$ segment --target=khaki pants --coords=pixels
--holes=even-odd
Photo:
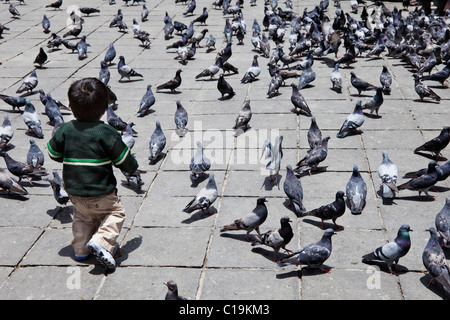
[[[89,253],[86,244],[91,240],[105,249],[112,254],[122,227],[125,217],[125,211],[120,199],[117,195],[116,190],[109,194],[95,197],[84,197],[69,195],[71,201],[73,205],[73,220],[72,227],[73,237],[72,246],[76,255],[81,256]]]

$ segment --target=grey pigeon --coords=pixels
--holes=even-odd
[[[176,89],[181,85],[182,81],[181,74],[182,70],[180,69],[178,69],[175,74],[174,78],[158,86],[157,85],[157,90],[169,89],[172,93],[176,93],[177,92]]]
[[[176,132],[179,137],[184,137],[188,131],[186,127],[188,122],[188,114],[186,110],[181,103],[181,101],[177,100],[176,103],[176,110],[174,116],[174,120],[176,127]]]
[[[363,124],[365,120],[365,117],[362,110],[362,101],[358,100],[354,108],[354,109],[346,119],[342,125],[337,135],[338,138],[343,138],[347,136],[348,134],[353,133],[361,133],[363,132],[359,129]]]
[[[193,15],[193,13],[196,8],[196,2],[195,0],[191,0],[182,13],[184,16],[189,15]]]
[[[388,70],[386,66],[384,65],[379,79],[382,86],[383,93],[388,95],[391,93],[392,77]]]
[[[353,171],[351,176],[346,185],[346,203],[350,211],[353,215],[357,215],[361,214],[366,205],[367,190],[367,186],[359,171],[358,165],[354,164],[353,167]]]
[[[133,126],[136,124],[133,122],[129,122],[126,127],[123,133],[122,134],[122,141],[127,145],[129,149],[132,149],[135,143],[135,137],[134,139],[135,133],[134,129],[133,131]]]
[[[22,178],[27,178],[31,182],[32,177],[39,177],[47,175],[47,171],[43,168],[36,168],[31,165],[18,161],[12,158],[8,153],[4,151],[0,151],[0,156],[4,158],[7,168],[9,172],[17,177],[19,182],[20,182]]]
[[[216,60],[214,64],[203,70],[203,71],[196,75],[195,79],[198,79],[204,77],[210,77],[210,79],[213,79],[214,75],[217,74],[223,65],[222,60],[223,59],[219,56]]]
[[[438,102],[441,100],[441,97],[438,95],[430,88],[426,85],[422,83],[418,74],[413,74],[414,80],[414,86],[415,92],[419,95],[420,101],[422,101],[427,97],[434,100]]]
[[[370,99],[363,104],[362,109],[369,109],[371,115],[375,110],[376,115],[379,116],[378,111],[379,113],[379,108],[380,108],[384,101],[383,94],[383,88],[379,86],[376,90],[376,94]]]
[[[30,74],[25,77],[24,80],[16,92],[17,93],[21,93],[27,91],[28,93],[32,93],[33,89],[38,85],[38,78],[37,74],[35,70],[32,70]]]
[[[46,15],[44,13],[43,18],[41,23],[44,30],[43,32],[47,34],[48,33],[50,33],[50,21]]]
[[[108,105],[106,114],[107,116],[107,121],[110,126],[117,130],[122,132],[123,131],[126,129],[127,125],[127,123],[119,116],[115,113],[112,107]]]
[[[159,121],[156,121],[155,128],[155,129],[150,138],[149,147],[150,154],[148,158],[148,159],[152,163],[159,159],[162,155],[162,152],[166,144],[166,138],[162,130],[161,125]]]
[[[308,245],[280,260],[279,266],[290,265],[288,264],[299,265],[305,265],[309,268],[317,269],[318,268],[324,272],[328,272],[331,270],[328,268],[323,268],[323,265],[330,256],[332,251],[332,236],[336,234],[333,229],[329,228],[323,234],[320,240],[314,243]]]
[[[258,56],[254,54],[253,59],[251,66],[249,67],[241,80],[241,84],[242,82],[243,84],[255,81],[257,79],[261,72],[261,68],[259,67],[258,60]]]
[[[138,117],[142,117],[150,113],[150,109],[154,104],[156,100],[156,99],[152,91],[152,85],[148,83],[147,88],[145,93],[141,99],[138,111],[137,112]]]
[[[56,121],[57,118],[63,119],[60,109],[58,105],[52,97],[50,93],[47,93],[46,100],[45,109],[45,113],[49,119],[49,120],[48,124],[53,125]]]
[[[298,162],[295,171],[299,172],[307,169],[310,175],[311,171],[317,169],[317,166],[327,158],[328,152],[328,140],[331,138],[328,136],[323,138],[321,143],[312,149],[308,151],[306,155]]]
[[[206,21],[208,17],[209,16],[208,11],[206,7],[204,7],[201,15],[194,19],[193,22],[196,23],[198,22],[199,23],[202,25],[206,24]]]
[[[327,204],[301,214],[301,217],[312,216],[320,218],[321,220],[322,229],[324,229],[324,220],[332,220],[336,229],[342,229],[342,226],[337,225],[336,222],[337,218],[341,217],[345,212],[346,208],[346,204],[344,198],[344,191],[338,190],[340,191],[336,192],[335,199],[332,203]]]
[[[217,88],[219,91],[221,95],[220,99],[219,100],[231,99],[236,93],[235,94],[234,90],[230,84],[224,79],[224,75],[222,72],[219,76],[219,78],[217,84]]]
[[[27,154],[27,164],[31,165],[35,168],[42,168],[44,163],[45,159],[44,155],[41,149],[39,148],[34,139],[30,138],[29,140],[30,144]]]
[[[28,191],[22,186],[19,183],[8,171],[2,168],[0,168],[0,188],[3,190],[7,190],[8,194],[15,193],[22,195],[27,195]]]
[[[311,123],[307,133],[307,138],[310,149],[314,149],[316,147],[321,145],[322,141],[322,134],[320,129],[317,124],[316,118],[313,115],[311,118]]]
[[[63,1],[61,0],[56,0],[56,1],[49,4],[44,7],[49,8],[53,8],[54,10],[59,9],[60,9],[61,6]]]
[[[13,110],[13,111],[17,108],[21,112],[20,107],[22,107],[26,105],[27,99],[23,97],[17,97],[1,94],[0,95],[0,99],[11,106],[12,106]]]
[[[86,35],[83,35],[80,40],[77,44],[78,59],[81,60],[83,60],[87,58],[87,46],[88,46],[86,42]]]
[[[445,203],[442,209],[436,214],[435,221],[435,226],[441,240],[442,245],[447,248],[450,248],[450,196],[446,196]]]
[[[86,14],[88,16],[90,16],[90,14],[95,13],[100,13],[100,10],[95,8],[89,7],[82,7],[79,9],[81,13]]]
[[[241,110],[240,110],[238,115],[235,121],[235,124],[232,129],[237,130],[247,131],[250,127],[249,123],[252,117],[252,112],[250,104],[250,100],[247,100],[245,104]]]
[[[38,68],[42,68],[43,64],[47,61],[48,57],[43,48],[41,47],[39,50],[39,52],[35,58],[35,60],[33,62],[34,65],[38,65]]]
[[[300,76],[299,79],[298,89],[300,90],[311,84],[316,78],[316,74],[314,70],[313,70],[311,66],[310,66],[303,70],[303,71]]]
[[[377,87],[369,83],[368,82],[357,77],[353,71],[351,73],[350,71],[351,77],[351,83],[353,87],[357,89],[358,93],[358,96],[360,96],[362,91],[366,91],[375,90],[377,89]]]
[[[57,171],[53,171],[53,178],[44,178],[44,180],[49,182],[52,188],[54,197],[57,202],[62,205],[66,205],[69,200],[69,197],[64,187],[64,184],[62,179]]]
[[[281,165],[281,161],[283,157],[283,152],[282,148],[283,136],[277,136],[273,145],[271,144],[269,140],[266,140],[264,144],[262,149],[264,152],[265,158],[270,160],[266,165],[266,169],[270,171],[269,180],[276,183],[278,182],[278,175]]]
[[[312,115],[311,111],[306,100],[299,90],[296,84],[292,82],[291,86],[292,88],[291,101],[294,106],[294,108],[290,110],[298,115],[303,115],[307,117],[311,117]]]
[[[101,68],[99,72],[99,80],[103,82],[106,86],[109,82],[110,78],[110,71],[109,71],[107,62],[103,61],[101,61]]]
[[[207,52],[209,52],[216,49],[215,44],[216,44],[216,40],[212,33],[210,34],[208,38],[209,39],[206,39],[205,47],[207,48]]]
[[[246,239],[250,240],[249,234],[255,230],[261,239],[261,235],[259,227],[264,223],[267,218],[268,214],[268,210],[265,203],[267,201],[265,197],[258,197],[256,207],[249,213],[239,219],[236,219],[233,223],[223,226],[220,230],[220,232],[242,230],[246,231]]]
[[[438,175],[436,169],[436,161],[430,161],[428,165],[427,172],[419,177],[413,178],[406,182],[398,186],[397,185],[398,190],[405,190],[405,189],[413,191],[419,191],[419,197],[423,191],[427,197],[435,198],[428,194],[429,189],[434,186],[438,179]]]
[[[424,266],[432,277],[430,282],[439,283],[449,295],[450,293],[450,269],[446,259],[445,253],[441,247],[437,230],[432,227],[429,229],[430,237],[423,251],[422,256],[422,261]]]
[[[210,208],[217,198],[218,194],[217,186],[215,181],[214,174],[210,173],[208,179],[206,186],[201,189],[197,194],[186,206],[182,211],[187,213],[191,213],[197,210],[200,210],[206,214],[210,214]]]
[[[435,49],[433,49],[428,57],[417,71],[418,74],[421,75],[425,72],[428,72],[430,75],[432,70],[435,66],[436,66],[438,62],[437,58],[435,54]]]
[[[339,93],[343,92],[342,91],[342,76],[339,70],[339,63],[336,63],[332,72],[331,71],[330,80],[332,84],[332,90],[334,90]]]
[[[203,174],[210,169],[211,165],[211,162],[209,158],[205,156],[204,151],[204,149],[200,141],[197,141],[197,147],[196,151],[194,155],[191,159],[189,168],[191,172],[191,179],[196,180],[200,177],[199,176]]]
[[[447,179],[450,175],[450,160],[447,161],[447,162],[439,166],[436,166],[436,171],[438,176],[437,180],[439,181],[443,181]],[[421,176],[425,173],[427,172],[427,167],[416,171],[408,172],[404,175],[404,178],[413,178]]]
[[[0,127],[0,150],[6,150],[9,142],[12,138],[14,135],[14,128],[13,128],[10,120],[9,119],[8,115],[5,115],[4,118],[2,125]]]
[[[396,238],[392,241],[377,248],[372,252],[362,256],[362,261],[366,263],[374,261],[381,261],[386,262],[389,270],[391,274],[397,275],[398,269],[398,265],[399,259],[407,254],[411,246],[411,241],[409,232],[413,231],[408,224],[403,224],[399,229]]]
[[[148,20],[149,11],[146,6],[144,3],[141,11],[141,22],[144,22]]]
[[[13,17],[14,18],[20,18],[18,17],[22,15],[20,13],[15,6],[12,5],[14,4],[10,4],[9,9],[9,11]]]
[[[283,83],[283,79],[282,77],[279,69],[277,69],[271,79],[268,90],[266,94],[269,98],[279,94],[279,90]]]
[[[429,152],[435,157],[442,156],[441,152],[450,142],[450,126],[444,126],[439,135],[427,141],[423,144],[416,148],[415,147],[414,153],[419,153],[425,151],[425,152]]]
[[[41,121],[37,112],[34,106],[31,102],[27,101],[27,103],[22,114],[23,121],[24,121],[28,128],[27,132],[38,138],[42,139],[44,136]]]
[[[277,256],[278,253],[281,248],[287,252],[292,253],[291,250],[286,249],[286,245],[290,242],[294,235],[292,228],[290,224],[291,221],[289,217],[285,216],[280,219],[280,228],[275,230],[270,230],[262,234],[261,237],[255,236],[256,241],[251,244],[254,246],[257,244],[261,244],[266,245],[274,249],[274,261],[278,262],[279,260]]]
[[[62,39],[61,42],[66,48],[72,50],[72,54],[77,48],[78,41],[74,40],[72,40]]]
[[[118,72],[121,77],[119,80],[119,82],[121,82],[123,78],[127,78],[129,81],[131,77],[143,77],[142,75],[138,73],[132,68],[125,63],[125,59],[124,56],[120,56],[119,59],[118,68]]]
[[[165,297],[165,300],[187,300],[186,298],[180,295],[179,296],[177,284],[172,280],[165,282],[164,284],[167,286],[168,290]]]
[[[284,191],[290,202],[289,205],[294,207],[295,212],[298,216],[307,211],[303,204],[303,191],[301,183],[299,179],[295,175],[291,166],[287,165],[286,167],[287,171],[286,176],[283,187]]]
[[[443,87],[445,82],[449,77],[450,75],[450,60],[449,60],[443,69],[427,76],[424,76],[420,77],[420,80],[423,81],[434,81],[439,82]]]
[[[391,199],[395,197],[395,193],[399,191],[396,185],[398,176],[398,169],[396,165],[391,161],[386,150],[382,150],[382,161],[378,168],[378,175],[381,180],[381,185],[382,197],[387,199]]]
[[[112,62],[116,56],[116,51],[113,43],[110,43],[108,48],[105,54],[103,61],[109,65],[113,64],[112,63]]]
[[[144,183],[141,177],[141,174],[143,174],[147,173],[147,171],[141,170],[136,170],[136,171],[132,173],[128,173],[124,171],[122,171],[122,172],[126,178],[126,185],[130,186],[134,185],[138,190],[141,190],[142,185],[144,185]]]

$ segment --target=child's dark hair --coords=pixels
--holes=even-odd
[[[109,97],[108,89],[105,84],[96,78],[90,77],[73,82],[68,91],[69,105],[75,118],[80,121],[95,121],[99,120],[106,110],[108,105]]]

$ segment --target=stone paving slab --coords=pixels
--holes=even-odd
[[[14,95],[23,80],[34,68],[33,61],[40,47],[46,49],[49,59],[43,69],[36,69],[40,84],[29,97],[43,123],[44,139],[34,139],[44,153],[52,132],[37,90],[42,89],[67,105],[67,90],[72,82],[81,78],[98,76],[101,62],[110,43],[143,78],[120,82],[116,59],[110,67],[111,77],[110,85],[118,100],[116,113],[127,122],[133,121],[138,132],[133,152],[142,170],[144,185],[139,189],[127,183],[122,173],[115,168],[118,192],[126,209],[126,219],[118,241],[117,270],[107,274],[92,257],[82,262],[75,262],[70,244],[73,208],[70,202],[64,208],[54,200],[51,188],[46,181],[20,182],[29,192],[28,196],[0,193],[0,299],[67,300],[163,300],[167,289],[163,283],[171,279],[177,281],[180,294],[191,300],[437,300],[449,299],[440,288],[428,285],[430,278],[420,259],[429,236],[427,229],[434,225],[434,217],[442,207],[450,189],[450,181],[439,182],[433,199],[419,200],[417,192],[402,191],[392,203],[386,203],[380,196],[377,170],[384,149],[399,168],[399,182],[405,182],[404,173],[426,167],[430,159],[412,153],[414,148],[438,135],[443,126],[448,125],[450,91],[445,87],[429,85],[443,98],[440,102],[420,102],[414,90],[412,72],[403,62],[385,55],[370,60],[360,56],[350,69],[340,68],[343,78],[343,93],[332,92],[329,78],[334,62],[333,55],[315,59],[316,80],[301,92],[307,101],[324,136],[330,136],[328,157],[322,162],[323,171],[301,174],[305,208],[312,209],[333,201],[337,190],[344,190],[354,163],[358,165],[368,188],[367,204],[361,216],[351,215],[348,209],[336,222],[344,227],[333,236],[333,252],[325,264],[332,269],[329,273],[321,273],[294,266],[276,267],[272,248],[254,245],[245,239],[245,231],[220,232],[220,228],[255,208],[257,196],[267,196],[269,216],[261,228],[262,232],[278,228],[280,217],[290,216],[294,237],[287,247],[294,251],[320,239],[322,233],[320,219],[313,217],[298,218],[288,204],[283,188],[287,164],[294,166],[308,151],[307,134],[311,119],[291,113],[291,83],[298,83],[298,78],[287,79],[278,94],[270,99],[266,95],[270,78],[267,68],[268,58],[257,57],[262,71],[258,81],[246,85],[239,83],[255,54],[250,39],[252,22],[256,18],[261,25],[264,5],[260,0],[254,7],[244,2],[243,14],[248,27],[243,45],[232,45],[233,54],[229,62],[239,69],[238,74],[229,73],[225,77],[237,94],[230,99],[221,101],[216,79],[195,79],[196,75],[212,64],[225,43],[223,33],[226,16],[208,0],[198,0],[194,16],[182,16],[186,4],[167,0],[147,1],[149,21],[140,22],[141,5],[125,5],[121,0],[112,5],[103,0],[65,0],[61,10],[47,9],[39,0],[16,5],[23,16],[12,20],[5,3],[0,3],[0,22],[8,27],[0,39],[0,94]],[[367,101],[375,92],[364,92],[359,98],[350,81],[350,71],[377,85],[383,64],[387,66],[393,77],[392,93],[385,96],[378,117],[367,115],[361,134],[339,139],[335,135],[358,100]],[[165,41],[163,31],[163,18],[166,11],[175,20],[187,24],[206,6],[210,16],[205,27],[196,23],[194,30],[198,32],[205,28],[217,38],[216,49],[210,52],[201,46],[187,65],[181,65],[176,58],[176,50],[165,47],[180,39],[180,33]],[[89,44],[87,60],[78,60],[76,53],[63,47],[51,52],[45,47],[51,36],[42,32],[41,20],[44,13],[51,20],[51,31],[61,35],[67,32],[68,9],[74,6],[87,6],[101,9],[100,13],[84,17],[83,32]],[[196,141],[201,141],[212,164],[219,193],[210,215],[199,212],[188,214],[181,211],[207,181],[190,181],[189,162],[196,149]],[[391,275],[384,264],[369,265],[361,262],[361,256],[394,238],[400,225],[406,223],[411,225],[412,246],[409,253],[399,261],[400,275]],[[8,153],[16,160],[25,161],[30,139],[20,113],[0,100],[0,119],[8,115],[15,130]],[[261,149],[266,139],[273,142],[278,134],[283,136],[283,155],[278,186],[268,181],[267,159],[261,158]],[[148,163],[148,146],[156,121],[160,121],[167,140],[164,157],[156,163]],[[253,113],[250,130],[237,136],[232,128],[238,113],[249,99]],[[188,134],[181,140],[175,133],[174,113],[178,99],[189,113]],[[137,118],[139,103],[150,83],[156,98],[151,114]],[[146,49],[133,37],[132,18],[137,18],[142,29],[150,33],[151,45]],[[157,86],[172,78],[181,67],[182,82],[177,94],[156,90]],[[120,8],[129,30],[122,32],[108,25]],[[296,1],[292,2],[298,15],[317,6],[319,1]],[[61,174],[61,165],[46,157],[44,166],[49,172],[56,170]],[[387,8],[401,7],[401,3],[386,1]],[[335,8],[331,3],[326,14],[333,18]],[[350,11],[349,1],[342,1],[343,11]],[[65,122],[73,119],[71,112],[63,114]],[[443,156],[450,158],[449,148],[443,150]],[[332,221],[325,221],[325,227],[333,227]],[[279,257],[286,255],[281,249]]]

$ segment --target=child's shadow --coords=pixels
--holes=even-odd
[[[137,249],[142,243],[142,236],[138,236],[126,242],[123,246],[119,247],[114,257],[116,260],[117,265],[120,265],[120,263],[126,260],[131,252]]]

